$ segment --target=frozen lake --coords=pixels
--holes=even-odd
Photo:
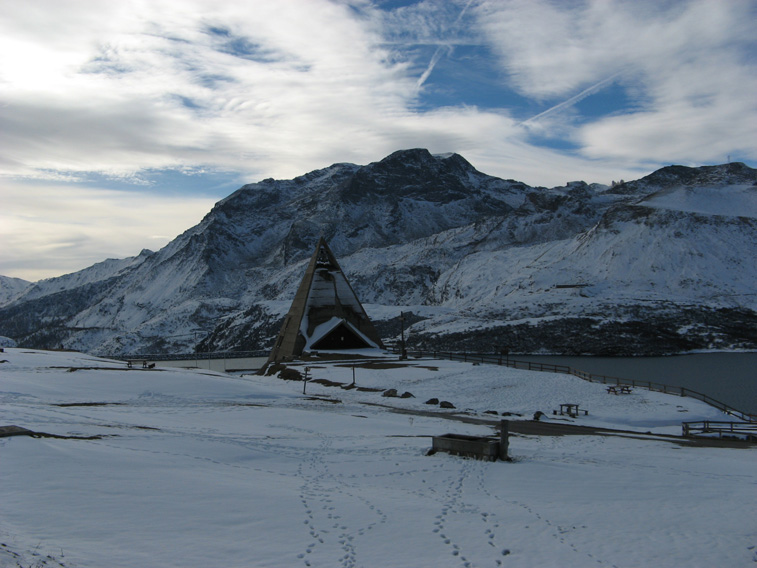
[[[655,382],[672,386],[682,386],[702,393],[742,411],[757,415],[757,353],[708,353],[660,357],[607,357],[514,355],[513,359],[571,366],[582,371],[627,379]],[[255,371],[266,362],[267,357],[251,357],[247,358],[208,359],[169,361],[157,361],[157,366],[206,369],[221,372]]]
[[[708,353],[662,357],[578,357],[556,356],[512,356],[515,359],[570,366],[574,368],[591,373],[636,380],[650,381],[673,386],[682,386],[702,393],[742,411],[757,415],[757,353]]]

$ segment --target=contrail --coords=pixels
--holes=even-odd
[[[433,55],[428,66],[418,80],[416,84],[416,90],[420,89],[420,88],[425,82],[433,70],[435,66],[438,62],[442,55],[442,50],[446,48],[449,54],[451,53],[453,48],[449,45],[440,45],[436,50]]]
[[[521,122],[517,125],[521,125],[533,122],[543,117],[563,109],[574,105],[589,96],[597,92],[615,80],[622,72],[619,72],[593,85],[583,91],[572,97],[540,113]]]
[[[460,21],[470,5],[472,4],[473,0],[468,0],[468,1],[460,13],[455,21],[452,26],[454,28]]]
[[[453,46],[444,44],[437,47],[426,69],[416,83],[416,92],[423,85],[430,75],[436,65],[441,58],[442,54],[442,50],[446,49],[449,55],[453,50]],[[457,26],[467,10],[474,0],[469,0],[467,2],[456,19],[450,27],[450,29],[454,29]]]

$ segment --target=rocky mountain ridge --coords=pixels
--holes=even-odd
[[[372,318],[388,340],[397,335],[399,311],[414,312],[409,343],[428,347],[598,354],[646,354],[703,349],[757,349],[755,283],[757,279],[757,171],[739,163],[693,168],[669,166],[640,179],[610,186],[572,182],[556,188],[537,188],[483,174],[457,154],[437,155],[418,149],[400,151],[370,165],[338,164],[289,180],[266,180],[244,186],[216,204],[204,219],[159,251],[101,263],[76,273],[31,284],[0,308],[0,333],[28,346],[74,348],[97,353],[119,353],[268,348],[319,237],[324,235]]]

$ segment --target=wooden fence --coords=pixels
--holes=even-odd
[[[753,422],[704,421],[682,422],[683,436],[693,436],[711,433],[716,433],[719,437],[728,436],[745,436],[749,438],[757,439],[757,423]]]
[[[418,351],[411,353],[413,357],[428,357],[476,363],[501,365],[517,369],[569,374],[590,382],[596,382],[619,386],[627,386],[697,399],[745,422],[757,423],[757,415],[750,414],[734,408],[705,394],[683,387],[666,385],[649,381],[641,381],[608,376],[584,372],[566,365],[561,365],[515,360],[506,355],[500,355],[435,351],[428,352]]]

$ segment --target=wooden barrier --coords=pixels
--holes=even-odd
[[[704,434],[713,433],[718,434],[721,439],[724,435],[731,436],[745,436],[748,438],[757,438],[757,423],[751,422],[708,421],[692,421],[682,423],[683,436],[689,437]]]
[[[500,434],[499,439],[488,437],[473,436],[449,433],[439,436],[432,437],[432,453],[441,451],[457,455],[490,461],[502,460],[509,461],[508,453],[509,445],[509,422],[503,419],[500,423]]]
[[[499,441],[492,438],[472,436],[448,433],[441,436],[434,436],[432,439],[432,449],[434,452],[441,451],[453,454],[458,455],[491,461],[496,461],[499,455]]]

